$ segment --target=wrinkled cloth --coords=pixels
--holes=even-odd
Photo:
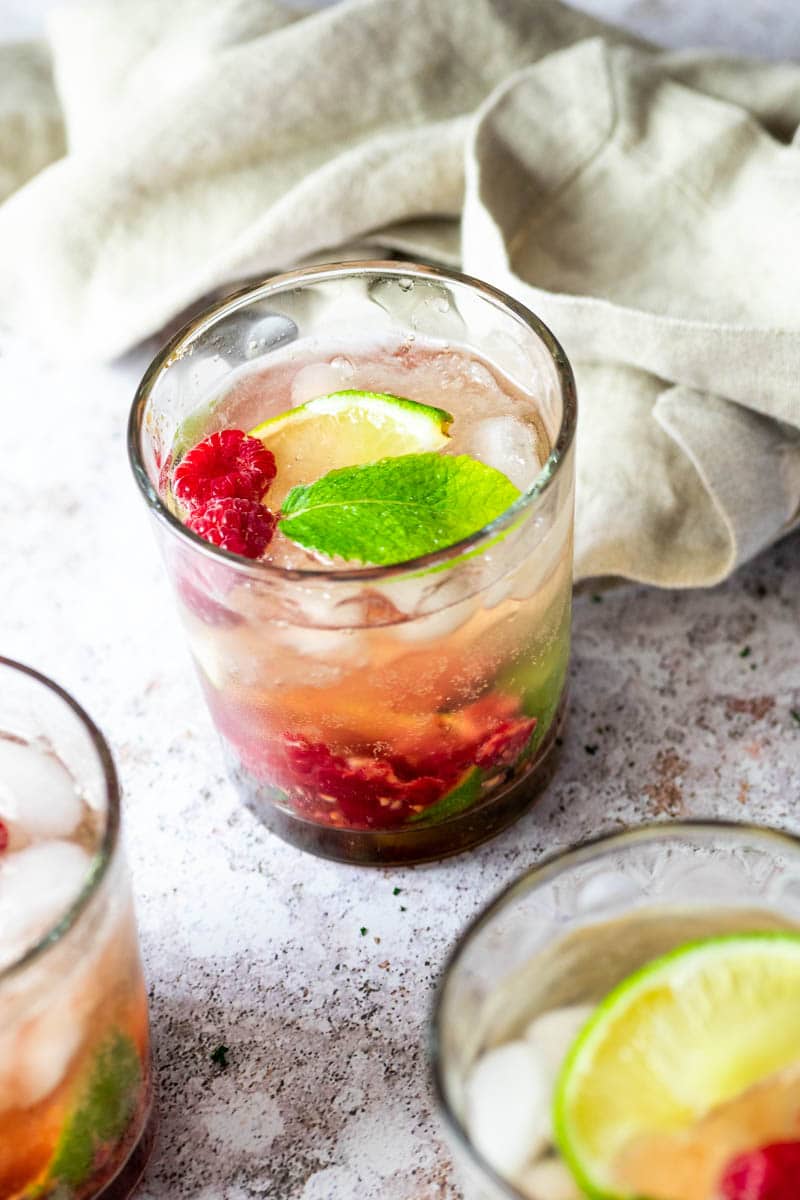
[[[116,357],[214,289],[307,260],[349,256],[353,245],[457,267],[501,287],[537,312],[561,340],[576,370],[580,408],[577,454],[576,576],[620,576],[668,586],[709,585],[795,526],[800,507],[800,65],[758,63],[696,52],[664,53],[553,0],[353,0],[307,15],[268,0],[72,0],[51,17],[48,46],[0,47],[0,309],[0,322],[65,354],[101,359]]]

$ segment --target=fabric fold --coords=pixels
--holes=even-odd
[[[554,0],[474,0],[454,11],[440,0],[352,0],[306,15],[268,0],[72,0],[52,16],[48,47],[27,47],[0,77],[0,196],[1,322],[35,339],[44,328],[53,353],[102,359],[119,355],[210,292],[309,259],[348,257],[354,245],[462,267],[530,305],[552,328],[577,366],[581,408],[578,442],[577,575],[616,574],[669,586],[711,584],[796,524],[800,510],[800,238],[800,65],[754,63],[717,54],[663,52]]]

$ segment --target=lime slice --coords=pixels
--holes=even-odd
[[[293,486],[314,481],[332,470],[369,463],[388,457],[441,450],[449,440],[448,431],[453,419],[447,411],[389,394],[349,390],[318,397],[262,423],[249,431],[251,436],[259,438],[275,456],[278,474],[270,489],[269,502],[274,509]]]
[[[614,1162],[627,1143],[643,1134],[683,1130],[715,1107],[730,1100],[769,1075],[800,1060],[800,934],[777,932],[723,936],[690,943],[652,962],[622,982],[602,1002],[573,1045],[558,1079],[553,1110],[555,1137],[560,1150],[582,1188],[596,1200],[625,1200],[634,1194],[618,1184]]]

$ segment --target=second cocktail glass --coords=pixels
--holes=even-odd
[[[157,357],[142,380],[132,412],[129,445],[134,473],[152,514],[203,687],[235,781],[249,806],[280,837],[320,855],[361,863],[413,862],[461,851],[501,830],[523,811],[549,775],[564,705],[570,625],[575,407],[573,375],[558,343],[532,312],[480,282],[423,267],[392,263],[349,264],[303,270],[243,290],[206,311],[182,330]],[[380,567],[327,564],[303,555],[280,562],[249,560],[204,542],[184,525],[171,493],[171,472],[185,450],[213,430],[233,426],[245,429],[314,397],[346,388],[397,394],[451,411],[460,447],[519,481],[520,498],[486,526],[456,544],[412,560]],[[489,420],[492,401],[500,393],[512,407]],[[522,444],[519,429],[532,431],[536,456]],[[302,460],[291,469],[304,484]]]
[[[150,1060],[147,994],[141,966],[130,887],[120,839],[120,795],[115,769],[102,735],[82,709],[61,688],[29,668],[0,657],[0,1091],[0,1200],[125,1200],[134,1191],[152,1148],[155,1115]]]

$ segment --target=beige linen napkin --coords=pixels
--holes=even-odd
[[[793,526],[800,508],[800,150],[800,66],[749,63],[697,54],[662,54],[551,0],[353,0],[307,16],[265,0],[72,0],[52,21],[50,43],[69,150],[0,206],[0,321],[45,338],[56,350],[99,358],[116,356],[213,288],[314,255],[334,258],[353,242],[455,265],[496,283],[529,304],[553,327],[576,365],[580,394],[576,575],[616,574],[661,584],[693,586],[713,582]],[[27,154],[8,155],[20,183],[59,150],[52,123],[53,96],[40,60],[20,63],[0,90],[0,139],[14,128],[14,95]]]

